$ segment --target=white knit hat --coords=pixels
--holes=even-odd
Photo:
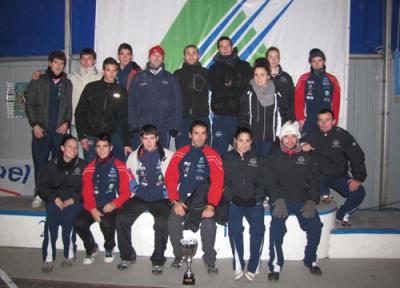
[[[296,135],[299,140],[301,137],[301,135],[299,131],[299,123],[296,121],[292,123],[287,122],[282,126],[280,130],[279,137],[281,140],[284,136],[289,135]]]

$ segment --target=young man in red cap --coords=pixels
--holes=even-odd
[[[139,72],[133,79],[129,87],[128,94],[128,105],[129,125],[132,137],[133,139],[138,137],[139,128],[146,124],[153,124],[158,128],[159,140],[163,147],[169,148],[170,142],[170,137],[176,137],[179,132],[178,130],[181,123],[181,94],[178,81],[173,75],[164,69],[164,59],[165,53],[163,48],[158,45],[153,47],[149,51],[149,61],[146,66],[145,70]]]
[[[310,52],[309,57],[309,62],[311,65],[311,71],[302,75],[299,79],[295,91],[295,110],[296,118],[299,122],[302,135],[305,136],[307,132],[317,128],[317,113],[322,109],[331,109],[338,120],[340,104],[340,87],[338,81],[334,75],[326,72],[326,65],[325,67],[326,58],[324,52],[317,48],[313,48]]]

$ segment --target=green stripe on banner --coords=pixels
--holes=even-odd
[[[263,43],[259,48],[256,53],[255,52],[249,61],[248,61],[251,66],[254,66],[254,63],[257,58],[265,57],[265,54],[267,50],[266,46]]]
[[[183,49],[187,44],[194,44],[198,45],[218,22],[233,6],[237,2],[234,0],[226,0],[222,1],[208,0],[188,0],[177,17],[164,37],[160,44],[166,51],[165,65],[167,70],[172,72],[182,65]]]
[[[234,19],[226,29],[221,35],[229,37],[239,26],[246,18],[245,12],[241,11]],[[217,39],[216,38],[212,45],[209,46],[211,47],[208,51],[201,59],[202,64],[206,63],[216,54],[217,50]]]
[[[239,52],[240,51],[249,43],[249,41],[257,34],[254,28],[251,28],[244,36],[239,42],[236,46],[237,46]]]

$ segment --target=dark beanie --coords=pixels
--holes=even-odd
[[[326,59],[325,55],[323,51],[317,48],[312,48],[314,49],[310,50],[309,55],[309,63],[311,63],[311,60],[316,57],[321,57],[325,62],[326,60]]]

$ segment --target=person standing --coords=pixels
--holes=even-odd
[[[250,65],[245,61],[241,60],[238,56],[229,37],[223,36],[218,39],[217,44],[218,52],[214,59],[215,63],[210,67],[209,74],[209,79],[211,94],[211,108],[214,115],[212,126],[212,147],[222,156],[226,153],[230,144],[232,144],[234,134],[239,124],[240,99],[248,85],[251,78],[252,72]]]
[[[182,99],[182,122],[180,127],[178,136],[175,139],[175,145],[177,150],[190,143],[189,132],[189,128],[192,121],[196,120],[200,120],[210,125],[209,116],[210,110],[208,100],[208,94],[209,90],[208,85],[208,70],[202,66],[199,60],[199,51],[197,46],[191,44],[186,46],[184,49],[184,62],[181,68],[180,68],[174,72],[174,76],[178,79],[181,91]],[[207,140],[207,144],[210,144],[211,135],[208,135]]]
[[[122,161],[132,152],[129,134],[127,108],[127,95],[125,89],[115,81],[118,69],[118,63],[112,57],[104,59],[103,66],[104,75],[102,79],[91,83],[87,84],[83,91],[77,106],[75,113],[76,126],[79,139],[84,150],[85,160],[89,162],[96,158],[95,144],[96,136],[102,133],[110,134],[113,140],[114,150],[114,155]]]
[[[287,103],[288,107],[288,119],[292,122],[296,121],[294,110],[294,84],[291,76],[286,72],[282,68],[280,64],[280,50],[276,47],[272,46],[267,49],[266,56],[271,68],[271,75],[270,79],[272,79],[274,83],[276,90]]]
[[[42,202],[40,198],[37,194],[38,181],[40,172],[49,160],[49,155],[52,158],[56,157],[64,134],[68,132],[72,118],[72,85],[71,81],[67,79],[66,75],[63,71],[65,66],[66,57],[62,51],[52,51],[48,57],[48,68],[44,74],[40,75],[37,80],[31,80],[27,88],[25,107],[25,112],[32,130],[32,156],[34,165],[35,185],[34,199],[32,203],[32,207],[36,208],[41,206]]]
[[[251,128],[254,135],[254,148],[259,152],[261,156],[265,158],[269,152],[277,136],[282,125],[289,120],[288,115],[288,105],[285,98],[283,98],[281,94],[276,92],[274,83],[270,78],[271,71],[268,61],[264,58],[260,58],[255,61],[254,69],[254,75],[247,90],[241,97],[240,114],[240,125]]]
[[[117,82],[128,91],[132,79],[140,70],[141,72],[141,68],[133,59],[133,53],[132,46],[127,43],[121,43],[118,48],[118,52],[119,68],[117,76]]]
[[[139,128],[146,124],[151,124],[157,127],[158,131],[159,140],[163,147],[169,148],[170,144],[170,138],[178,136],[182,115],[181,98],[181,93],[178,81],[173,75],[164,69],[164,60],[165,52],[163,48],[158,45],[153,47],[149,51],[149,60],[145,70],[139,72],[133,79],[129,88],[128,106],[129,124],[133,146],[137,147],[139,140]]]
[[[327,72],[325,64],[326,60],[325,54],[319,48],[313,48],[309,54],[309,62],[311,66],[311,71],[302,75],[297,82],[295,93],[295,110],[296,118],[300,125],[300,129],[303,137],[312,130],[317,128],[316,119],[317,121],[317,113],[322,109],[331,109],[336,116],[337,124],[339,119],[340,101],[341,93],[339,83],[335,76]]]

